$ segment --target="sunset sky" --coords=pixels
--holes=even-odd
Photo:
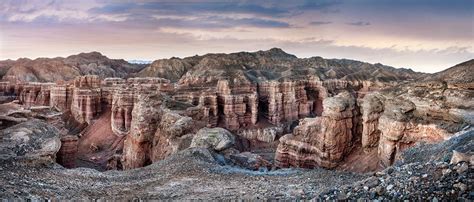
[[[0,0],[0,60],[7,59],[66,56],[83,52],[98,51],[111,58],[156,60],[162,58],[191,56],[198,54],[221,52],[255,51],[279,47],[285,51],[300,57],[321,56],[327,58],[346,58],[401,67],[411,68],[417,71],[436,72],[474,57],[474,0],[373,0],[331,1],[327,0],[299,1],[258,0],[246,1],[160,1],[142,0],[136,1],[112,0]]]

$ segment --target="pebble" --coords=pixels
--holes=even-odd
[[[456,171],[458,174],[461,174],[467,171],[469,168],[467,164],[468,163],[462,163],[458,168]]]
[[[386,188],[389,192],[392,188],[393,190],[394,185],[391,184],[386,187]]]
[[[453,171],[450,169],[445,169],[442,171],[443,175],[443,176],[451,173]]]
[[[427,178],[428,176],[428,174],[424,174],[423,173],[422,178]]]
[[[459,183],[455,184],[452,186],[458,188],[461,192],[465,192],[467,189],[467,185],[462,183]]]

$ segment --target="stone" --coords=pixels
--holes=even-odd
[[[456,170],[457,173],[460,174],[464,173],[465,172],[469,169],[469,167],[467,163],[462,163]]]
[[[235,143],[235,138],[232,133],[231,133],[225,129],[221,128],[201,128],[196,134],[193,138],[190,147],[193,148],[197,147],[202,148],[206,148],[211,149],[217,151],[221,151],[232,147]]]
[[[461,191],[459,192],[465,192],[468,188],[469,187],[465,184],[461,183],[457,183],[453,185],[453,187],[457,188]]]
[[[470,155],[453,150],[452,159],[451,157],[450,164],[456,164],[460,162],[467,162],[471,164],[472,165],[474,165],[474,155]]]

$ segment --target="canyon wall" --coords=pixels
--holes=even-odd
[[[276,153],[275,159],[277,167],[303,167],[312,168],[318,166],[328,168],[334,168],[352,148],[353,133],[352,133],[354,125],[353,120],[356,114],[355,107],[355,98],[348,92],[342,92],[335,96],[328,98],[323,101],[323,112],[321,117],[303,119],[294,130],[292,134],[288,134],[282,137]]]

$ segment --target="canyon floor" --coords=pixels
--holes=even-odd
[[[50,161],[33,162],[29,161],[3,161],[0,165],[0,198],[61,199],[197,199],[209,200],[224,199],[341,199],[355,198],[378,199],[431,199],[438,198],[451,199],[461,197],[473,200],[472,186],[474,177],[473,167],[469,162],[449,163],[452,150],[466,151],[472,150],[474,143],[474,130],[469,130],[442,144],[430,145],[423,144],[416,146],[405,153],[406,161],[382,171],[362,174],[322,169],[283,169],[272,171],[252,171],[219,163],[207,149],[189,149],[146,167],[123,171],[110,171],[102,172],[87,168],[66,169]]]

